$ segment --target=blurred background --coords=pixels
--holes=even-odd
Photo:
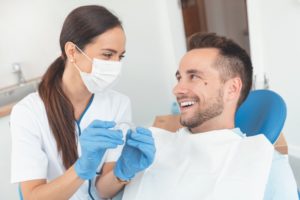
[[[156,116],[172,114],[172,106],[175,99],[172,94],[172,89],[176,82],[175,75],[180,59],[186,51],[186,38],[197,31],[214,32],[232,38],[248,51],[251,56],[254,67],[254,89],[267,88],[274,90],[282,96],[286,102],[288,110],[287,120],[283,130],[288,145],[290,161],[299,186],[300,182],[300,136],[299,132],[300,94],[298,87],[300,80],[298,76],[300,69],[299,61],[300,51],[300,0],[294,0],[197,0],[88,0],[84,1],[74,0],[66,0],[62,1],[54,0],[0,0],[0,132],[2,136],[0,140],[0,171],[1,175],[0,186],[0,199],[7,199],[14,200],[18,199],[17,186],[10,184],[10,148],[9,113],[12,105],[27,94],[35,90],[39,79],[51,63],[60,55],[59,44],[59,36],[63,21],[69,12],[78,6],[92,4],[97,4],[105,6],[119,16],[123,24],[127,38],[126,55],[122,78],[115,89],[129,96],[132,102],[134,123],[138,125],[151,126]]]

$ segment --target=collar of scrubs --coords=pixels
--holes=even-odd
[[[92,103],[94,98],[94,94],[93,93],[86,107],[80,116],[78,120],[76,120],[76,123],[78,131],[78,134],[80,137],[81,133],[80,123],[82,119],[90,107]],[[89,198],[90,196],[93,200],[94,199],[91,193],[91,187],[92,183],[91,180],[88,180],[88,190]],[[81,194],[87,196],[87,194],[85,193],[83,194]],[[81,153],[81,150],[80,151]]]
[[[76,125],[78,130],[77,130],[78,132],[78,134],[80,137],[81,133],[80,123],[82,119],[90,107],[90,106],[92,103],[94,98],[94,94],[93,93],[85,109],[80,116],[78,120],[76,120]]]
[[[94,94],[93,93],[86,107],[80,116],[78,120],[76,120],[76,123],[79,125],[83,117],[89,108],[92,103],[94,98]]]
[[[154,163],[149,168],[132,180],[131,184],[127,186],[124,195],[123,200],[174,199],[206,199],[245,200],[262,199],[263,197],[272,160],[273,152],[273,147],[263,135],[242,138],[243,134],[237,134],[238,129],[230,130],[229,129],[212,131],[199,134],[190,134],[186,128],[182,128],[177,133],[172,133],[162,129],[155,128],[151,128],[157,149]]]

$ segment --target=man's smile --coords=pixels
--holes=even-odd
[[[196,100],[192,99],[180,99],[182,100],[178,100],[178,102],[180,109],[181,113],[185,112],[193,108],[197,102]]]

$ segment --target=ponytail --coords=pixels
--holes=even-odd
[[[70,41],[76,44],[83,49],[88,44],[92,42],[94,38],[115,27],[121,27],[121,22],[117,17],[104,7],[95,5],[89,5],[87,6],[82,6],[75,9],[68,15],[64,22],[60,35],[60,39],[59,39],[62,56],[56,59],[50,66],[43,77],[38,89],[39,95],[44,103],[50,128],[56,141],[58,152],[61,153],[63,163],[66,169],[73,165],[78,158],[76,133],[75,132],[75,125],[74,108],[70,101],[64,93],[62,89],[62,77],[64,72],[66,55],[65,48],[66,43]]]
[[[70,101],[64,93],[62,89],[62,78],[65,66],[65,62],[62,56],[56,59],[50,66],[44,75],[38,89],[39,94],[41,98],[44,103],[48,119],[49,125],[56,141],[58,152],[60,152],[62,156],[63,163],[66,169],[70,167],[74,164],[78,157],[77,146],[75,134],[75,123],[74,110],[72,105]]]

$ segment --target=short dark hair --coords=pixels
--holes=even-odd
[[[219,57],[216,61],[215,66],[220,72],[221,80],[225,82],[226,81],[231,78],[238,76],[242,79],[242,85],[241,94],[237,106],[239,107],[242,103],[247,97],[252,86],[252,79],[253,69],[250,57],[245,50],[232,40],[225,37],[219,36],[215,33],[195,33],[189,37],[188,42],[188,51],[195,49],[204,48],[215,48],[219,50]]]

